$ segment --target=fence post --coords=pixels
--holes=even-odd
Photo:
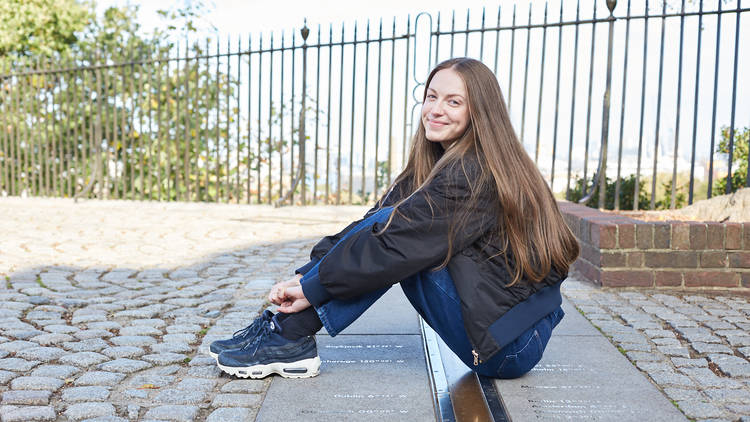
[[[305,124],[306,118],[306,100],[307,78],[307,52],[308,46],[306,41],[309,34],[309,29],[306,24],[306,19],[304,25],[300,32],[303,39],[302,53],[303,53],[302,88],[302,93],[301,108],[299,120],[299,150],[300,182],[302,183],[301,190],[301,201],[302,205],[306,205],[306,145],[306,128]],[[292,192],[294,191],[294,187],[292,187]]]
[[[608,38],[607,67],[606,85],[604,97],[602,124],[602,137],[600,155],[599,182],[599,191],[598,208],[605,208],[606,188],[606,175],[609,123],[611,87],[612,65],[613,35],[613,28],[615,19],[613,13],[617,3],[617,0],[607,0],[606,3],[610,13],[609,17]]]

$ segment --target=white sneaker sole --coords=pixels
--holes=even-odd
[[[274,372],[284,378],[310,378],[318,375],[321,362],[319,356],[316,357],[288,363],[284,363],[280,362],[263,365],[255,365],[247,367],[231,367],[222,365],[217,363],[218,367],[223,371],[231,375],[242,378],[249,378],[258,379],[263,378]]]

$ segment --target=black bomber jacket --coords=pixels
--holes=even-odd
[[[560,284],[567,276],[553,270],[542,281],[533,283],[523,279],[511,286],[507,286],[512,279],[496,231],[499,209],[494,191],[480,192],[478,204],[471,209],[466,209],[470,194],[469,179],[473,179],[479,170],[477,163],[466,157],[462,163],[447,166],[426,186],[410,195],[399,207],[389,227],[380,235],[384,224],[377,223],[350,236],[334,248],[341,238],[362,220],[353,222],[338,234],[325,237],[312,249],[310,262],[296,271],[304,276],[301,282],[306,298],[316,307],[333,298],[347,300],[368,292],[392,285],[420,271],[439,266],[447,254],[451,222],[457,213],[468,211],[469,218],[459,231],[453,234],[453,254],[447,267],[459,294],[465,329],[472,345],[475,361],[488,359],[561,304]],[[396,184],[363,218],[367,217],[382,207],[390,206],[402,199],[407,190]],[[318,271],[308,271],[317,264]]]

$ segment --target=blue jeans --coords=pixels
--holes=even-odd
[[[560,307],[542,319],[489,359],[476,366],[473,363],[472,347],[464,327],[460,301],[449,271],[445,268],[437,271],[427,269],[419,272],[400,282],[403,291],[414,308],[447,345],[469,368],[482,375],[499,378],[517,378],[529,371],[538,363],[554,328],[565,314]],[[331,300],[316,308],[321,321],[330,335],[335,336],[357,319],[361,315],[391,287],[388,287],[364,294],[352,300]],[[387,221],[392,209],[387,206],[365,219],[342,238],[346,240],[351,234],[370,227],[377,222],[381,223]],[[313,269],[317,271],[317,264]]]

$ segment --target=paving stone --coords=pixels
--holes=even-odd
[[[664,360],[664,357],[658,354],[654,353],[643,352],[637,351],[627,351],[626,356],[632,361],[660,361]]]
[[[710,398],[717,401],[723,402],[746,403],[744,404],[750,403],[750,392],[742,389],[705,389],[703,392]]]
[[[688,389],[673,387],[664,387],[663,390],[667,397],[674,401],[705,401],[706,397],[699,390],[693,389]]]
[[[84,374],[76,379],[74,384],[77,386],[114,386],[120,383],[126,376],[125,374],[100,371],[92,371]]]
[[[1,411],[0,414],[3,422],[19,422],[54,421],[58,418],[53,407],[49,406],[25,406],[21,407],[9,406],[9,408]]]
[[[676,357],[689,358],[690,356],[690,352],[687,348],[680,346],[677,347],[673,346],[658,346],[657,349],[662,354],[672,357]]]
[[[110,340],[112,343],[118,346],[147,346],[158,343],[154,338],[147,336],[118,336],[116,337],[112,337]]]
[[[192,325],[185,324],[183,325],[172,325],[165,328],[168,334],[191,333],[197,333],[203,328],[199,325],[192,324]]]
[[[91,322],[86,324],[88,329],[101,330],[108,330],[106,331],[115,330],[119,330],[122,328],[121,324],[114,321],[100,321],[96,322]]]
[[[127,385],[132,387],[139,388],[143,388],[143,386],[151,386],[155,387],[160,388],[167,386],[173,383],[176,378],[171,376],[157,375],[137,375],[128,380]]]
[[[113,335],[110,331],[106,330],[99,330],[89,329],[87,330],[81,330],[73,334],[73,336],[81,340],[100,338],[108,338]]]
[[[66,379],[80,372],[81,370],[73,366],[67,365],[56,365],[47,364],[38,367],[31,372],[31,376],[36,376],[49,377],[61,379]]]
[[[105,400],[109,397],[110,393],[106,388],[98,386],[86,386],[82,387],[70,387],[63,390],[62,396],[62,400],[66,402],[85,402],[94,401],[96,402]]]
[[[668,346],[677,347],[681,346],[681,345],[680,341],[675,338],[655,338],[651,340],[655,344],[659,346]]]
[[[5,334],[20,341],[25,341],[36,336],[41,335],[46,332],[34,329],[29,330],[9,330],[5,331]]]
[[[104,371],[117,372],[128,374],[142,370],[151,367],[152,365],[143,361],[124,358],[120,358],[104,363],[97,366],[96,368]]]
[[[20,390],[13,391],[7,391],[2,394],[2,405],[29,405],[42,406],[48,404],[51,393],[50,391]]]
[[[257,411],[246,408],[220,408],[213,411],[206,420],[208,422],[249,422],[254,421]]]
[[[265,381],[261,380],[233,380],[223,385],[220,391],[224,393],[259,393],[265,390]]]
[[[70,353],[60,348],[50,347],[32,347],[32,348],[21,350],[16,353],[16,356],[28,360],[36,360],[46,362],[56,360]]]
[[[710,403],[693,401],[677,401],[677,404],[682,411],[689,417],[694,418],[703,418],[720,417],[725,413],[719,408]]]
[[[187,375],[191,377],[211,378],[215,378],[221,375],[221,372],[218,366],[211,366],[208,365],[204,366],[199,366],[191,367],[188,371]]]
[[[190,343],[194,343],[197,341],[197,337],[193,334],[189,333],[178,333],[174,334],[167,334],[162,337],[162,341],[166,343],[171,342]]]
[[[732,377],[750,377],[750,363],[745,359],[733,355],[713,354],[708,355],[710,360],[716,364],[721,371]]]
[[[58,333],[48,333],[32,337],[30,340],[42,346],[56,345],[60,344],[74,340],[74,338],[68,334]]]
[[[154,404],[172,404],[193,405],[197,405],[203,402],[209,395],[203,391],[189,391],[173,389],[165,389],[160,391],[153,399]]]
[[[685,386],[690,387],[694,386],[695,384],[690,378],[684,375],[678,374],[671,370],[661,371],[649,372],[649,376],[654,380],[654,382],[660,386],[671,385],[685,387]]]
[[[683,368],[679,368],[679,371],[686,375],[690,376],[698,385],[704,387],[727,388],[738,388],[743,385],[737,381],[730,378],[719,377],[707,368],[699,368],[685,367]]]
[[[135,326],[130,326],[122,328],[119,332],[119,336],[160,336],[163,334],[162,331],[157,328],[146,325],[139,325]]]
[[[740,348],[737,350],[747,358],[750,359],[750,347],[742,347],[744,348]]]
[[[6,358],[4,359],[0,359],[0,370],[16,371],[21,372],[27,372],[42,362],[36,361],[28,361],[23,359],[17,358]]]
[[[108,343],[100,338],[94,338],[81,341],[71,342],[66,342],[62,344],[62,347],[69,351],[76,352],[98,352],[110,346]]]
[[[109,358],[99,353],[93,352],[79,352],[77,353],[69,354],[59,359],[59,362],[64,364],[73,365],[86,368],[109,360]]]
[[[16,377],[20,375],[19,374],[12,372],[8,371],[0,370],[0,385],[5,384],[6,384],[11,380]]]
[[[109,415],[111,416],[102,416],[94,418],[84,420],[83,422],[128,422],[128,419],[116,416]]]
[[[191,352],[193,349],[187,343],[177,342],[173,342],[169,343],[158,343],[150,346],[151,351],[154,353],[184,353]]]
[[[190,422],[194,420],[198,413],[199,409],[197,406],[164,405],[152,408],[145,415],[145,419],[164,420],[178,422]]]
[[[673,364],[677,367],[707,367],[709,362],[704,358],[693,359],[689,359],[678,357],[672,357],[671,359]]]
[[[216,361],[214,357],[203,355],[199,355],[192,358],[189,364],[191,366],[216,365]]]
[[[147,375],[164,376],[173,375],[180,371],[184,367],[181,365],[172,364],[174,365],[161,366],[157,366],[153,368],[143,371],[143,375]]]
[[[699,342],[692,342],[691,345],[693,349],[700,354],[706,354],[719,353],[732,354],[732,350],[728,347],[721,344],[714,344]]]
[[[42,390],[55,391],[64,385],[64,381],[56,378],[48,377],[26,376],[22,376],[12,380],[10,385],[13,390]]]
[[[631,351],[648,352],[652,350],[651,346],[649,344],[645,343],[619,343],[618,346],[627,351]]]
[[[216,385],[216,380],[200,378],[187,378],[180,381],[175,388],[179,390],[208,391],[213,389]]]
[[[134,346],[119,346],[115,347],[109,347],[101,351],[101,353],[109,357],[114,359],[119,358],[129,358],[142,356],[145,352],[142,348]]]
[[[170,353],[162,353],[160,354],[155,354],[143,355],[142,359],[155,365],[161,366],[170,364],[183,362],[188,357],[184,354]]]
[[[71,334],[80,331],[80,329],[76,327],[65,324],[57,324],[53,325],[45,325],[44,330],[50,333],[59,334]]]
[[[67,418],[77,421],[105,416],[115,416],[115,407],[110,403],[76,403],[68,407],[64,413]]]
[[[211,404],[212,407],[253,407],[259,405],[261,401],[261,395],[257,394],[217,394]]]
[[[38,347],[38,344],[30,341],[20,340],[6,342],[0,344],[0,349],[12,353],[16,353],[23,350],[34,347]]]

